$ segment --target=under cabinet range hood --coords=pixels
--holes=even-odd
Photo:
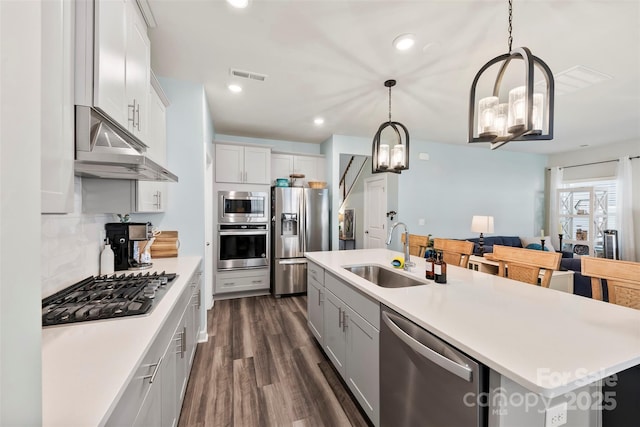
[[[75,143],[76,147],[75,164],[75,175],[94,178],[124,179],[150,181],[159,181],[178,182],[177,176],[148,158],[143,154],[147,146],[116,122],[96,108],[85,106],[75,105]]]

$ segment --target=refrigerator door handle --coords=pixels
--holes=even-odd
[[[305,258],[301,258],[303,259],[293,259],[279,260],[278,263],[280,265],[288,265],[303,264],[307,264],[307,259]]]
[[[305,209],[305,192],[304,187],[300,189],[299,205],[298,209],[299,213],[298,224],[298,232],[300,252],[302,254],[307,251],[306,244],[307,237],[306,235],[306,231],[307,213]]]

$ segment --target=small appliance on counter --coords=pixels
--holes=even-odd
[[[145,252],[148,253],[147,248],[153,241],[153,234],[151,228],[151,223],[109,223],[105,224],[106,233],[109,241],[114,252],[114,271],[129,270],[139,270],[151,268],[153,264],[150,261],[150,257],[144,256]]]

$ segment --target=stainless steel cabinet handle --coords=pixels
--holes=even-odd
[[[162,209],[162,192],[160,191],[158,191],[158,209]]]
[[[154,370],[153,370],[152,374],[143,376],[142,379],[149,379],[149,384],[153,383],[158,372],[163,358],[161,357],[156,364],[151,365],[148,367],[154,366]]]
[[[342,311],[341,307],[339,307],[338,320],[339,320],[338,325],[341,329],[342,326]]]
[[[130,107],[131,111],[131,115],[129,118],[129,114],[127,111],[128,116],[127,118],[128,122],[131,122],[132,126],[132,128],[135,127],[135,111],[136,103],[134,98],[133,100],[133,104],[128,104],[128,110]]]
[[[384,312],[383,311],[382,316],[383,321],[396,336],[414,351],[444,369],[458,376],[468,382],[472,382],[472,370],[467,366],[458,364],[419,342],[405,332],[393,321],[388,313]]]
[[[181,354],[181,358],[184,358],[184,356],[186,352],[186,335],[187,331],[186,327],[187,326],[183,327],[182,338],[183,336]]]
[[[321,292],[319,288],[318,290],[318,305],[322,304],[321,303]]]
[[[140,105],[139,102],[136,108],[137,120],[137,124],[134,124],[135,128],[136,126],[139,132],[140,130]]]

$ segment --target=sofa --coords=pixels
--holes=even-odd
[[[499,245],[515,247],[522,247],[521,239],[517,236],[491,236],[483,238],[484,242],[484,253],[493,253],[493,245]],[[475,254],[479,253],[479,238],[468,238],[464,240],[470,241],[474,243],[474,252]]]
[[[493,245],[498,245],[516,247],[523,248],[523,243],[521,238],[517,236],[490,236],[483,238],[484,242],[484,253],[493,253]],[[474,254],[479,253],[479,238],[468,238],[464,240],[470,241],[474,243]],[[562,251],[562,258],[572,258],[574,253],[566,251]],[[537,245],[536,249],[540,249],[540,245]]]
[[[581,273],[581,258],[563,258],[561,261],[561,270],[570,270],[574,272],[573,280],[574,288],[573,294],[591,298],[592,298],[591,278],[588,276],[583,276]],[[604,301],[608,301],[608,293],[606,283],[604,279],[602,288]]]

